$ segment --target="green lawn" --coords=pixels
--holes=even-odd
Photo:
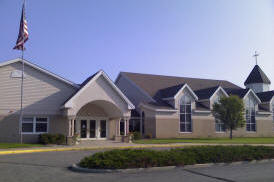
[[[182,139],[177,138],[174,138],[170,139],[146,139],[138,140],[134,141],[134,143],[143,144],[161,144],[180,143],[202,143],[221,144],[274,144],[274,138],[234,138],[231,140],[228,138],[197,138],[185,139],[187,138]]]
[[[35,144],[28,144],[12,143],[0,143],[0,149],[4,149],[15,148],[22,148],[37,147],[42,147],[45,145]]]

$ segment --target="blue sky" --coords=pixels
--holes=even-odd
[[[26,45],[27,49],[25,58],[49,70],[75,82],[80,83],[89,76],[102,68],[114,80],[120,71],[124,71],[181,76],[229,80],[241,86],[255,64],[253,56],[255,49],[262,53],[259,57],[259,64],[273,82],[272,89],[274,89],[274,4],[272,0],[83,0],[79,1],[73,0],[27,0],[26,12],[30,37]],[[22,1],[18,0],[0,0],[0,17],[2,17],[0,40],[0,62],[21,56],[20,52],[12,50],[17,37]]]

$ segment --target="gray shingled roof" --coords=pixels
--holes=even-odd
[[[274,95],[274,91],[267,91],[269,92],[265,92],[257,93],[257,95],[260,99],[262,102],[270,102]]]
[[[236,95],[240,97],[241,98],[242,98],[247,94],[250,89],[246,88],[248,89],[230,89],[228,88],[224,90],[230,95]]]
[[[181,84],[174,86],[159,90],[160,95],[158,95],[162,98],[167,98],[174,97],[178,91],[186,84],[182,83],[184,84]]]
[[[256,83],[260,83],[271,84],[270,80],[269,79],[266,75],[258,65],[255,65],[255,66],[249,75],[244,84],[245,84],[245,86],[248,84]]]
[[[219,87],[220,86],[214,86],[216,87],[212,87],[198,90],[195,91],[195,94],[198,96],[199,100],[208,99],[214,94]]]
[[[203,89],[211,88],[215,87],[220,86],[225,89],[227,88],[234,89],[242,89],[242,88],[228,81],[222,80],[203,79],[195,78],[182,77],[168,76],[159,75],[145,74],[135,73],[123,72],[121,73],[125,75],[139,87],[143,90],[153,98],[157,97],[159,96],[159,92],[163,92],[165,96],[170,96],[170,94],[166,94],[168,90],[172,90],[172,93],[174,93],[185,83],[189,85],[190,87],[194,92]]]

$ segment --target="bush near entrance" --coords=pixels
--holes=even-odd
[[[80,161],[79,166],[84,168],[101,169],[115,169],[138,168],[158,167],[169,166],[180,166],[197,164],[212,163],[227,163],[239,161],[248,161],[255,160],[270,159],[274,158],[274,147],[256,146],[201,146],[199,147],[191,147],[180,149],[162,150],[164,151],[148,150],[143,149],[141,150],[135,150],[131,149],[127,150],[115,150],[97,153],[85,158]]]
[[[41,134],[39,137],[39,142],[42,144],[56,144],[60,145],[65,144],[66,140],[65,136],[62,134]]]

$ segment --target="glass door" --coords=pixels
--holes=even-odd
[[[100,134],[100,138],[106,138],[106,132],[107,134],[106,127],[106,120],[100,120],[100,130],[99,128]]]
[[[80,130],[81,128],[80,133],[81,138],[87,138],[87,120],[81,120],[81,127]]]
[[[89,129],[90,133],[89,138],[96,138],[96,120],[90,120],[90,131]]]

